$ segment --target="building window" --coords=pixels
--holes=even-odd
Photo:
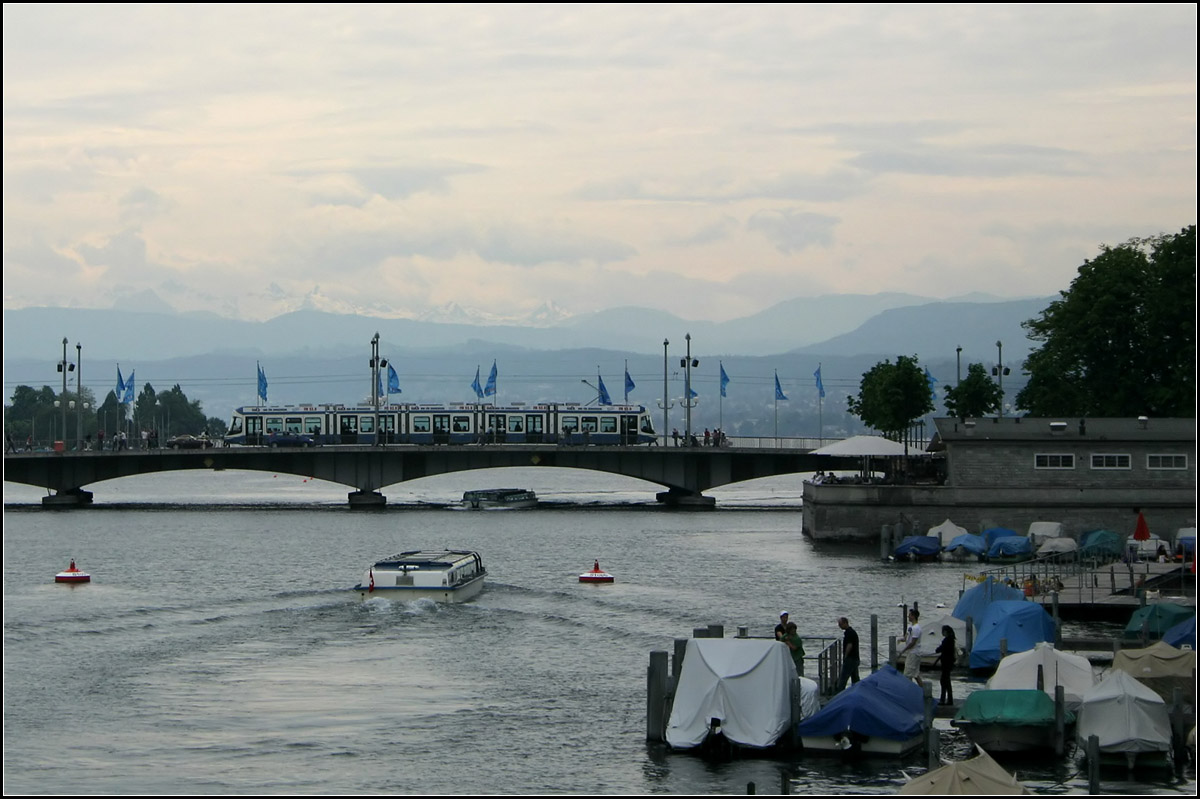
[[[1151,454],[1147,456],[1147,469],[1153,470],[1158,469],[1183,470],[1187,469],[1187,455],[1179,454]]]
[[[1123,470],[1127,470],[1131,468],[1131,456],[1127,454],[1092,454],[1091,459],[1091,469]]]
[[[1035,454],[1035,469],[1075,469],[1075,458],[1074,454]]]

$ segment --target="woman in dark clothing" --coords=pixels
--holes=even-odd
[[[943,639],[936,650],[938,656],[934,663],[940,663],[941,671],[940,677],[941,695],[939,705],[953,705],[953,696],[951,680],[951,673],[955,665],[956,651],[956,637],[953,628],[948,625],[943,625],[942,629]]]

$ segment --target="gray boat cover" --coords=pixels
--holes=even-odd
[[[764,748],[772,745],[787,731],[792,720],[791,705],[793,696],[801,696],[799,678],[788,646],[774,639],[690,639],[687,643],[682,670],[666,732],[666,740],[673,748],[684,749],[700,746],[709,732],[711,719],[720,719],[723,735],[731,742],[748,747]]]
[[[1090,735],[1098,735],[1101,752],[1140,752],[1169,751],[1171,746],[1171,730],[1169,714],[1165,702],[1152,690],[1124,671],[1114,668],[1096,685],[1085,694],[1077,719],[1076,733],[1079,746],[1085,746]]]

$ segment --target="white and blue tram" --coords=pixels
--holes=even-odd
[[[614,405],[586,407],[577,403],[526,404],[517,402],[501,408],[490,404],[454,403],[450,404],[390,404],[376,409],[372,406],[318,405],[242,407],[235,410],[225,439],[226,445],[258,445],[267,443],[272,436],[308,436],[318,445],[431,444],[509,444],[631,445],[656,443],[657,439],[649,411],[641,405]]]

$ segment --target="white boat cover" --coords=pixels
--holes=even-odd
[[[801,720],[810,717],[821,710],[819,685],[815,680],[805,677],[798,677],[800,689],[800,698]]]
[[[922,658],[931,657],[936,657],[938,647],[943,640],[942,627],[948,625],[955,631],[957,649],[956,658],[959,665],[964,663],[966,659],[962,656],[967,638],[967,624],[965,620],[961,620],[950,615],[945,616],[928,622],[922,622],[922,635],[918,650]]]
[[[1048,539],[1063,537],[1063,525],[1058,522],[1053,522],[1035,521],[1030,524],[1026,535],[1035,542],[1035,547]]]
[[[927,531],[926,535],[938,537],[940,542],[944,545],[957,537],[968,533],[968,530],[954,523],[947,518],[944,522]]]
[[[1166,704],[1156,693],[1122,670],[1114,668],[1096,685],[1085,694],[1077,719],[1076,733],[1079,746],[1085,746],[1090,735],[1098,736],[1101,750],[1107,752],[1138,752],[1169,751],[1171,746],[1171,733],[1170,720]]]
[[[1168,703],[1173,701],[1174,688],[1179,687],[1185,700],[1194,697],[1195,689],[1193,674],[1196,667],[1196,652],[1192,650],[1181,650],[1160,640],[1151,646],[1141,649],[1122,649],[1114,655],[1113,668],[1123,670],[1153,690]]]
[[[1063,538],[1051,538],[1046,540],[1038,546],[1037,552],[1038,556],[1059,555],[1077,552],[1078,548],[1078,544],[1074,539],[1062,537]]]
[[[979,796],[1033,793],[981,749],[979,756],[965,761],[951,762],[909,781],[899,790],[898,794],[933,795],[964,795]]]
[[[700,745],[708,734],[712,718],[720,719],[722,732],[729,741],[743,746],[763,748],[773,745],[791,724],[791,697],[801,693],[795,666],[788,647],[773,639],[730,639],[688,639],[682,670],[666,732],[667,742],[674,748],[686,749]]]
[[[815,450],[810,454],[819,455],[878,457],[905,456],[906,451],[905,445],[879,436],[860,435],[841,440],[824,446]],[[922,450],[915,447],[908,449],[908,453],[913,455],[921,454]]]
[[[1168,552],[1172,552],[1170,543],[1155,535],[1151,534],[1150,538],[1140,541],[1136,540],[1130,535],[1126,540],[1125,546],[1126,550],[1134,548],[1139,558],[1145,560],[1152,560],[1156,558],[1160,547],[1165,548]]]
[[[1000,662],[994,674],[988,681],[986,687],[992,690],[1011,690],[1036,689],[1038,665],[1042,667],[1044,692],[1053,700],[1056,685],[1063,685],[1066,707],[1074,711],[1080,707],[1083,696],[1096,684],[1090,661],[1085,657],[1057,650],[1048,642],[1038,642],[1031,650],[1006,656]]]

